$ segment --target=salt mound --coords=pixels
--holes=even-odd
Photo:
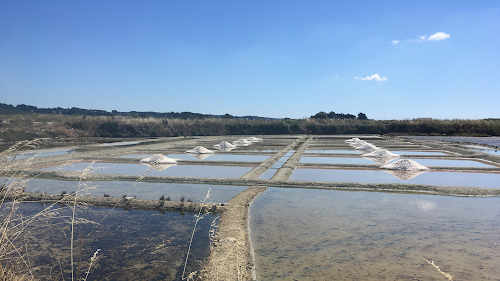
[[[194,149],[186,151],[186,153],[195,154],[207,154],[214,153],[214,152],[202,146],[198,146],[194,148]]]
[[[394,158],[385,158],[369,157],[363,157],[363,159],[366,159],[374,162],[378,164],[379,165],[385,165],[394,160]]]
[[[215,148],[222,149],[235,148],[236,146],[226,141],[224,141],[218,144],[214,145]]]
[[[356,148],[356,150],[367,151],[371,151],[378,150],[379,148],[369,143],[365,143],[365,144]]]
[[[244,139],[238,139],[238,140],[233,142],[234,145],[250,145],[251,143],[251,142]]]
[[[258,142],[264,140],[259,138],[253,137],[249,137],[248,139],[247,137],[247,141],[254,142]]]
[[[402,159],[386,165],[379,167],[382,169],[396,170],[407,171],[429,170],[429,168],[419,164],[416,162],[412,160],[406,159]]]
[[[392,153],[389,151],[385,149],[380,149],[373,151],[373,152],[362,155],[364,157],[369,157],[386,158],[398,158],[400,155]]]
[[[203,160],[208,157],[212,155],[214,155],[210,153],[207,153],[203,154],[189,154],[198,160]]]
[[[419,175],[427,172],[426,170],[418,171],[411,171],[393,170],[387,170],[382,172],[386,172],[402,180],[409,180]]]
[[[347,143],[353,143],[357,141],[362,141],[358,138],[352,138],[344,141]]]
[[[368,142],[361,140],[357,140],[355,141],[350,143],[350,145],[356,147],[360,147],[366,144],[368,144]]]
[[[140,162],[144,163],[157,164],[175,164],[177,163],[175,159],[169,158],[161,154],[154,154],[152,156],[141,160]]]
[[[146,165],[153,169],[157,171],[162,171],[170,167],[175,166],[175,164],[159,164],[151,163],[153,164],[147,163],[142,164],[145,165]]]

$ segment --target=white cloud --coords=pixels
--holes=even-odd
[[[438,32],[430,36],[427,40],[430,41],[435,41],[442,40],[446,39],[450,37],[450,34],[447,34],[443,32]]]
[[[388,80],[385,76],[381,77],[380,78],[379,74],[373,74],[375,75],[365,77],[365,78],[359,77],[355,77],[353,78],[363,80],[378,81],[386,81]]]
[[[430,36],[425,35],[421,35],[414,39],[407,39],[404,41],[414,43],[418,43],[426,41],[437,41],[446,39],[450,37],[450,34],[447,34],[443,32],[438,32]],[[397,44],[401,41],[397,40],[392,40],[392,44],[396,45]]]

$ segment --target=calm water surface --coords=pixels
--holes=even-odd
[[[456,280],[498,280],[500,273],[500,198],[469,198],[387,193],[301,189],[270,188],[256,199],[251,207],[251,235],[256,255],[258,280],[448,280],[425,260],[433,261]]]
[[[191,165],[161,165],[160,167],[161,171],[152,169],[145,175],[152,176],[169,176],[192,177],[225,178],[238,178],[250,171],[254,167],[230,166]],[[142,175],[148,171],[149,167],[143,164],[108,163],[94,163],[92,166],[100,169],[93,171],[97,173],[112,174],[137,175]],[[76,171],[86,169],[90,163],[88,162],[82,162],[71,165],[67,165],[62,167],[55,167],[43,168],[43,170]]]
[[[381,170],[354,170],[332,169],[323,169],[297,168],[293,173],[289,180],[309,181],[344,182],[369,183],[403,183],[416,184],[435,185],[458,186],[500,188],[500,173],[479,173],[457,172],[439,172],[433,171],[420,174],[413,178],[406,180],[401,179],[394,176],[388,172]]]
[[[81,223],[75,225],[74,233],[75,271],[75,280],[87,271],[90,259],[96,250],[100,249],[97,262],[90,270],[88,280],[180,280],[195,219],[194,214],[170,212],[142,211],[89,207],[83,208],[77,207],[76,217]],[[63,280],[71,280],[70,251],[71,225],[67,223],[71,214],[71,208],[54,206],[50,211],[31,223],[24,231],[25,235],[14,242],[22,246],[21,253],[27,247],[29,255],[27,259],[32,268],[33,275],[40,280],[62,280],[56,276],[63,274]],[[202,260],[209,255],[209,239],[208,235],[210,224],[215,217],[210,215],[199,221],[194,236],[187,272],[200,269],[197,260]],[[50,205],[30,203],[19,205],[17,215],[23,214],[25,221],[29,216],[41,211]],[[4,216],[8,202],[0,212],[0,216]]]

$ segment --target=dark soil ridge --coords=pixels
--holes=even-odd
[[[225,203],[216,204],[212,203],[201,203],[174,201],[137,199],[132,197],[125,197],[118,198],[108,197],[78,196],[76,199],[76,205],[85,205],[89,206],[126,209],[166,211],[192,212],[213,213],[220,213],[224,211],[226,207]],[[71,205],[75,203],[75,196],[70,194],[58,195],[53,194],[31,193],[10,193],[2,192],[0,194],[0,198],[7,201],[27,202],[48,203],[54,203],[64,205]]]

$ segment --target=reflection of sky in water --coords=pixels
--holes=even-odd
[[[167,157],[176,159],[189,160],[199,160],[222,161],[259,161],[257,162],[265,161],[272,156],[260,155],[237,155],[215,154],[168,154]],[[119,157],[128,158],[139,158],[143,159],[151,156],[153,154],[130,154],[124,155]],[[202,159],[198,159],[199,156]]]
[[[166,197],[170,196],[172,201],[178,201],[181,196],[185,196],[186,200],[190,199],[194,202],[202,202],[210,188],[210,195],[206,202],[221,203],[226,202],[240,192],[249,187],[243,186],[209,185],[199,184],[161,183],[150,183],[142,182],[136,183],[125,181],[102,181],[84,182],[78,188],[78,182],[74,181],[47,180],[39,179],[31,179],[27,184],[26,192],[36,192],[54,194],[59,194],[63,191],[70,193],[79,189],[78,195],[86,196],[89,195],[101,197],[105,194],[115,197],[120,197],[124,194],[131,196],[137,196],[138,199],[143,199],[158,200],[162,194]],[[0,180],[0,184],[4,182],[4,178]]]
[[[485,187],[496,188],[500,188],[500,173],[478,173],[456,172],[440,172],[432,171],[424,173],[408,180],[403,180],[381,170],[353,170],[331,169],[321,169],[297,168],[293,173],[289,180],[306,181],[344,182],[369,183],[403,183],[416,184],[435,185],[458,186]]]
[[[11,160],[14,159],[18,159],[18,160],[22,159],[26,159],[34,157],[43,157],[73,153],[75,152],[75,148],[63,148],[65,149],[58,148],[60,149],[33,150],[24,152],[20,152],[13,157],[8,158]]]
[[[74,225],[76,262],[82,266],[75,266],[75,273],[83,277],[88,268],[90,259],[96,250],[100,249],[97,262],[90,271],[88,280],[181,280],[181,275],[195,220],[194,214],[181,214],[177,212],[166,212],[131,210],[91,207],[77,208],[76,219],[84,219],[100,224],[82,223]],[[70,245],[71,234],[69,230],[68,218],[71,214],[71,208],[66,207],[62,208],[56,205],[52,210],[55,215],[50,217],[42,216],[30,224],[24,231],[29,234],[29,257],[32,267],[36,267],[34,273],[37,279],[44,280],[53,280],[60,272],[60,264],[64,267],[64,280],[71,280]],[[199,221],[194,235],[187,272],[191,272],[200,268],[198,261],[206,258],[209,253],[209,242],[208,233],[210,224],[215,217],[210,215]],[[39,212],[48,205],[30,203],[19,205],[17,212],[25,217]],[[13,243],[21,243],[20,252],[24,249],[24,239],[19,239]]]
[[[496,280],[500,274],[500,253],[496,246],[500,240],[500,198],[475,198],[352,191],[321,190],[292,188],[271,188],[255,199],[251,207],[251,236],[255,251],[257,272],[259,280],[394,280],[404,279],[435,280],[446,279],[423,259],[434,260],[438,266],[453,276],[453,280]]]
[[[306,156],[302,156],[300,160],[301,163],[322,163],[343,164],[375,164],[374,162],[369,159],[363,158],[359,158],[337,157],[320,157]]]
[[[304,152],[307,153],[324,153],[341,154],[358,154],[362,153],[360,151],[352,150],[310,150],[308,149]]]
[[[391,153],[402,155],[443,155],[445,156],[449,154],[442,152],[438,152],[420,151],[396,151],[390,150]]]
[[[485,153],[496,155],[500,155],[500,150],[496,149],[487,148],[479,146],[465,145],[461,146],[467,148],[469,148],[468,149]]]
[[[468,160],[458,160],[436,159],[413,159],[409,159],[412,160],[422,165],[427,166],[431,166],[452,167],[495,167],[495,166],[482,163],[483,162]],[[391,162],[393,162],[397,160],[396,158],[395,160]]]
[[[250,171],[254,167],[225,166],[193,165],[175,165],[163,171],[150,170],[146,175],[151,176],[168,176],[191,177],[225,178],[238,178]],[[96,168],[102,168],[95,171],[96,173],[111,174],[133,175],[137,176],[142,175],[148,171],[148,166],[141,164],[108,163],[94,163],[92,166]],[[81,170],[87,168],[90,163],[86,162],[76,163],[76,164],[59,167],[52,167],[41,169],[44,170],[75,171]]]

